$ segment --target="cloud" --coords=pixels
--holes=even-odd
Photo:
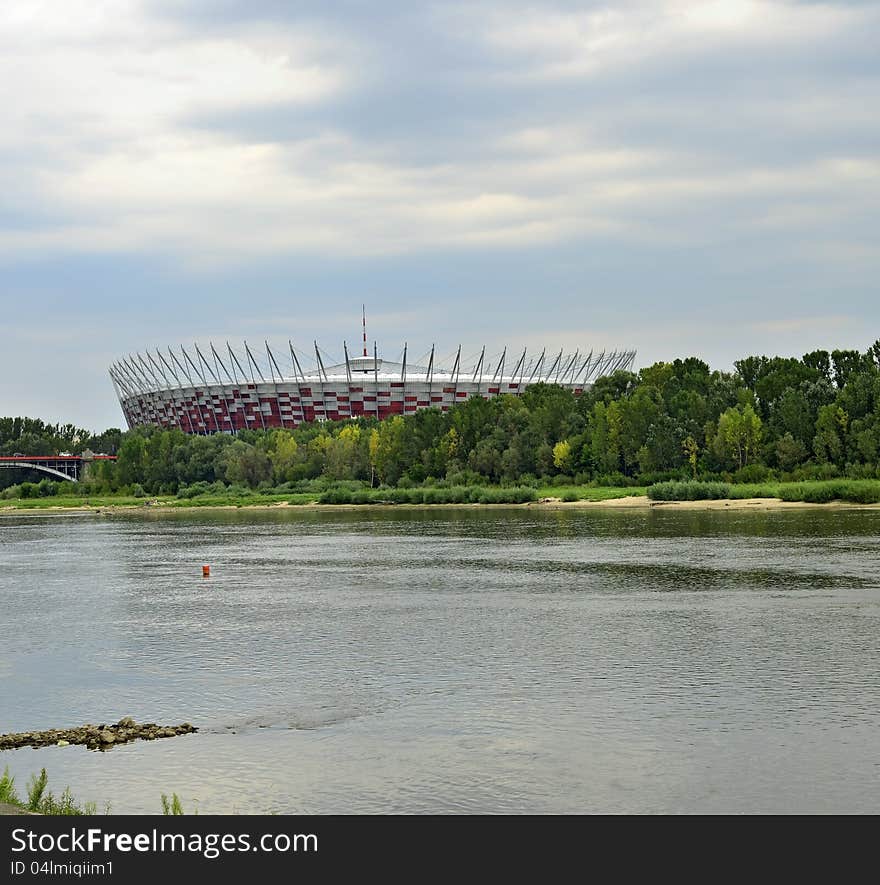
[[[49,328],[57,388],[46,402],[61,411],[83,390],[105,390],[108,382],[98,367],[130,349],[204,337],[320,339],[331,350],[356,337],[361,302],[375,319],[371,334],[394,349],[407,338],[414,353],[463,343],[468,353],[518,346],[635,346],[646,361],[693,352],[724,365],[751,350],[802,352],[800,337],[825,346],[866,346],[864,331],[880,323],[875,282],[880,260],[880,68],[876,51],[880,3],[535,0],[385,3],[249,0],[34,2],[0,6],[0,95],[6,115],[0,133],[0,301],[11,333],[0,358],[0,376],[35,365],[34,342]],[[34,395],[15,385],[4,390],[8,409],[29,410]],[[851,316],[844,325],[786,326],[793,318]],[[83,329],[101,329],[102,339],[80,360]],[[102,398],[85,397],[79,407],[89,413]]]
[[[17,210],[40,209],[41,224],[0,228],[0,255],[159,251],[199,267],[290,254],[394,255],[450,248],[518,248],[595,236],[705,238],[710,228],[692,221],[694,204],[711,200],[735,204],[715,230],[725,236],[738,221],[787,229],[785,209],[773,209],[780,197],[819,200],[793,226],[821,213],[821,198],[870,189],[877,162],[836,146],[792,162],[759,163],[741,152],[741,143],[691,144],[685,135],[706,124],[707,101],[685,84],[658,103],[631,95],[622,108],[587,95],[588,116],[582,117],[583,99],[540,84],[547,78],[628,79],[634,71],[738,52],[744,46],[774,52],[789,46],[808,54],[811,40],[832,41],[866,22],[873,10],[823,5],[720,0],[714,3],[636,3],[581,9],[483,4],[410,10],[409,26],[421,23],[437,36],[437,64],[454,55],[458,64],[451,70],[391,49],[376,26],[355,34],[349,22],[312,8],[299,21],[270,3],[199,29],[181,16],[151,14],[151,5],[72,2],[59,14],[38,5],[8,6],[2,14],[0,78],[11,113],[0,137],[0,152],[8,161],[0,178]],[[389,134],[347,124],[352,106],[390,89],[403,99],[396,116],[419,115],[416,95],[389,78],[403,67],[431,91],[440,120],[453,107],[455,87],[472,91],[466,122],[452,114],[455,129],[467,128],[474,138],[457,144],[455,130],[445,135],[443,156],[425,158],[396,123]],[[738,114],[737,122],[765,128],[772,119],[783,140],[797,140],[845,121],[876,133],[876,120],[866,109],[877,88],[875,79],[835,117],[837,95],[800,93],[793,101],[756,100]],[[667,130],[663,145],[627,132],[634,122]],[[517,93],[536,103],[527,114],[510,108]],[[486,76],[462,81],[462,71],[482,68]],[[259,119],[258,133],[248,132],[248,119]],[[740,212],[747,197],[757,205]]]
[[[852,7],[757,0],[675,0],[659,1],[590,6],[576,10],[529,6],[511,8],[510,4],[496,5],[483,19],[479,33],[488,49],[508,58],[507,76],[519,78],[566,78],[608,74],[623,68],[648,68],[658,60],[687,57],[694,59],[721,51],[767,49],[774,51],[794,45],[802,50],[812,42],[833,38],[835,34],[868,18],[867,12]],[[461,20],[469,26],[472,20],[465,7],[458,8]]]

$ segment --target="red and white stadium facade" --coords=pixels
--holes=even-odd
[[[471,397],[491,398],[503,394],[518,395],[538,382],[559,384],[580,394],[598,377],[633,366],[635,351],[541,354],[530,359],[526,350],[512,359],[505,350],[493,361],[486,358],[485,348],[472,365],[463,363],[460,346],[449,368],[435,364],[433,347],[425,365],[408,365],[406,345],[400,362],[380,359],[374,344],[373,355],[350,356],[346,345],[344,361],[330,366],[318,347],[304,372],[302,355],[290,343],[284,371],[267,343],[258,360],[246,342],[240,353],[227,346],[200,348],[147,352],[122,359],[109,369],[128,426],[156,425],[198,434],[282,427],[293,428],[303,422],[369,417],[381,419],[434,407],[445,411]]]

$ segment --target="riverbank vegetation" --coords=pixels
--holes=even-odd
[[[0,471],[0,497],[27,507],[53,499],[119,502],[161,499],[188,506],[229,503],[515,502],[551,497],[573,500],[624,495],[652,485],[651,495],[745,496],[747,488],[788,500],[810,500],[832,494],[839,500],[874,501],[873,481],[880,480],[880,340],[863,353],[855,350],[814,351],[800,358],[753,356],[735,362],[735,373],[713,371],[696,357],[657,363],[636,373],[618,371],[578,396],[557,385],[536,384],[519,397],[468,400],[445,413],[432,409],[380,422],[367,418],[209,436],[189,436],[177,429],[140,428],[126,433],[111,429],[99,435],[26,419],[0,419],[0,449],[32,454],[80,448],[118,454],[118,461],[93,464],[85,481],[76,486],[28,475],[22,483],[14,471]]]
[[[729,499],[738,500],[761,498],[779,499],[790,502],[825,503],[836,501],[863,504],[880,504],[880,481],[870,480],[831,480],[825,481],[779,483],[735,484],[721,482],[677,481],[657,483],[647,489],[647,496],[654,501],[684,501]]]
[[[60,797],[55,797],[53,793],[47,789],[48,777],[46,769],[42,768],[39,775],[33,774],[29,780],[26,790],[28,796],[24,799],[19,796],[15,783],[15,777],[11,776],[7,765],[0,779],[0,803],[13,806],[26,813],[55,816],[74,816],[93,815],[97,813],[97,804],[93,802],[80,803],[73,798],[69,787],[64,790]],[[162,815],[185,815],[183,805],[178,795],[173,792],[170,799],[164,792],[161,796]],[[104,807],[104,814],[110,814],[110,803]]]
[[[59,798],[47,789],[48,779],[46,768],[41,769],[40,775],[32,775],[27,786],[27,798],[23,799],[19,797],[15,784],[15,778],[10,775],[8,767],[6,767],[0,780],[0,803],[16,806],[25,812],[47,815],[92,815],[96,813],[96,804],[88,802],[81,804],[72,798],[70,788],[66,788]]]

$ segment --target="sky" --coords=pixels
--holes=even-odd
[[[210,341],[309,350],[316,339],[327,356],[341,357],[343,339],[356,348],[365,303],[369,337],[387,359],[398,359],[406,341],[412,361],[436,343],[438,355],[502,350],[635,348],[637,367],[692,354],[725,371],[749,353],[799,355],[816,348],[867,348],[880,334],[880,2],[793,2],[746,0],[407,2],[235,0],[31,0],[0,5],[0,415],[28,415],[98,430],[124,423],[107,370],[112,361],[138,350]]]

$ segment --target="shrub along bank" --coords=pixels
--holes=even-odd
[[[695,481],[658,483],[647,488],[647,496],[654,501],[682,501],[761,498],[774,498],[789,502],[828,503],[835,501],[863,504],[880,503],[880,481],[864,480],[832,480],[828,481],[736,485],[720,482],[703,482]]]

